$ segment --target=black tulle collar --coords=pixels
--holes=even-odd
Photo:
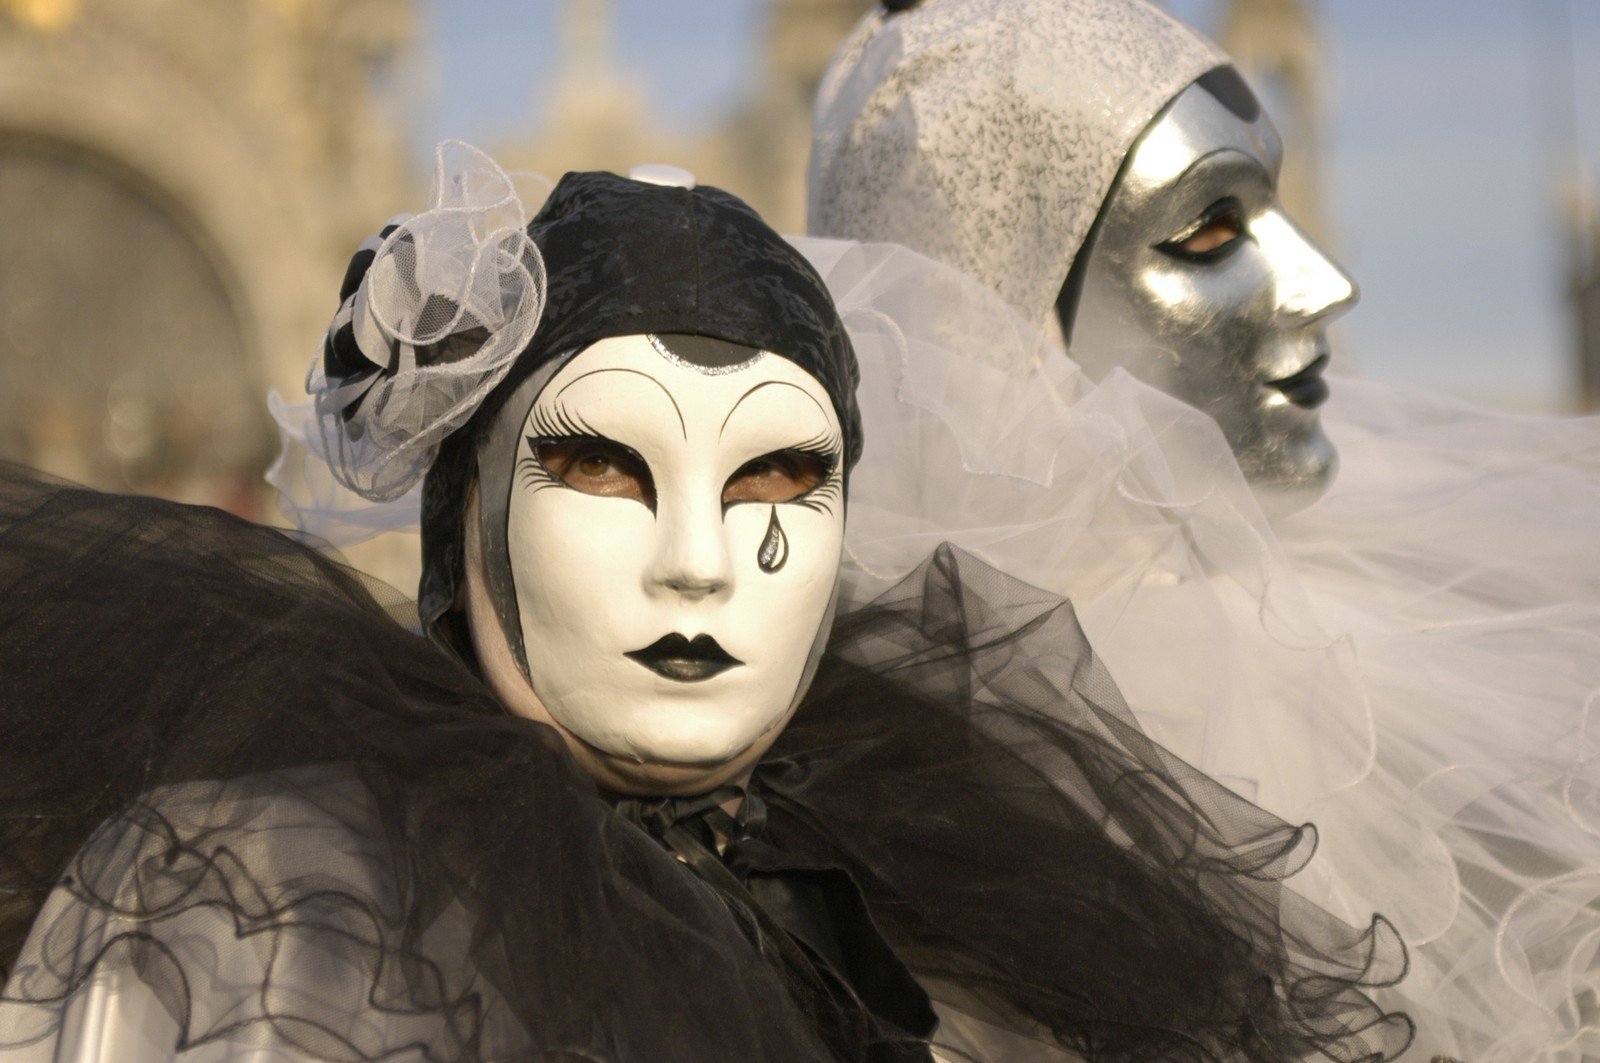
[[[1164,752],[1140,732],[1065,604],[945,547],[870,606],[842,614],[807,698],[756,770],[744,810],[724,821],[717,797],[639,806],[632,823],[603,801],[552,728],[507,714],[461,665],[399,627],[350,571],[277,533],[208,510],[64,488],[0,466],[0,717],[0,896],[0,964],[26,939],[6,1000],[54,1023],[111,967],[146,981],[190,1045],[224,1038],[243,1021],[265,1041],[327,1045],[301,1055],[372,1060],[412,1054],[424,1034],[435,1058],[689,1059],[814,1063],[817,1059],[926,1058],[927,1010],[899,964],[910,966],[949,1011],[1098,1060],[1392,1058],[1405,1048],[1411,1025],[1362,993],[1402,975],[1406,951],[1382,919],[1361,933],[1285,892],[1281,881],[1308,858],[1312,834],[1257,809]],[[243,979],[217,966],[234,951],[317,959]],[[683,862],[633,824],[646,822]]]

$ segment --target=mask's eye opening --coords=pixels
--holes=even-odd
[[[539,463],[554,477],[573,489],[588,495],[632,499],[654,509],[656,501],[655,487],[647,463],[630,447],[602,437],[583,436],[539,439],[530,437],[529,443]]]
[[[798,500],[818,487],[829,478],[837,461],[836,456],[804,450],[791,448],[764,454],[744,464],[730,476],[723,489],[722,505],[744,502],[782,503]]]
[[[1213,203],[1187,231],[1172,240],[1156,245],[1156,250],[1182,260],[1196,262],[1214,262],[1227,256],[1237,249],[1249,234],[1244,219],[1243,210],[1238,200],[1228,197]]]

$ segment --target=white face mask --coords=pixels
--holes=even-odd
[[[708,368],[676,357],[663,340],[638,335],[600,340],[574,357],[539,391],[520,434],[507,514],[507,546],[526,659],[534,690],[552,717],[584,742],[613,755],[656,764],[716,764],[736,757],[785,722],[804,691],[831,618],[844,529],[841,429],[830,399],[818,381],[781,356],[750,351],[748,360]]]

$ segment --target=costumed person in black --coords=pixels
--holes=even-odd
[[[732,195],[591,173],[566,175],[530,225],[505,175],[477,154],[454,149],[431,211],[400,223],[356,257],[312,383],[322,456],[342,483],[370,500],[401,498],[421,480],[424,568],[418,604],[425,639],[395,622],[405,603],[298,540],[209,510],[88,492],[7,467],[0,482],[0,699],[8,740],[0,757],[0,860],[6,976],[0,1007],[0,1059],[858,1060],[1077,1057],[1093,1060],[1387,1059],[1405,1047],[1410,1023],[1373,1005],[1361,988],[1400,977],[1405,949],[1382,919],[1359,931],[1300,901],[1281,881],[1309,858],[1313,834],[1270,817],[1167,754],[1139,732],[1064,602],[946,548],[872,604],[839,611],[836,588],[851,469],[863,449],[852,344],[816,271]]]

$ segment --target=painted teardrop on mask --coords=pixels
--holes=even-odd
[[[781,569],[786,562],[789,554],[789,546],[787,538],[779,523],[776,509],[773,505],[768,526],[757,555],[758,566],[765,572],[774,573]]]

